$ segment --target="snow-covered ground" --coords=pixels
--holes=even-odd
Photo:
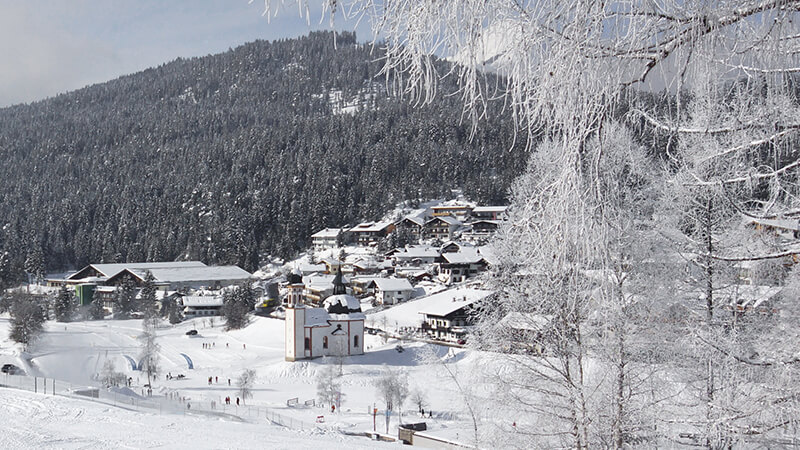
[[[199,415],[163,415],[133,411],[83,400],[38,394],[14,389],[0,388],[0,448],[11,449],[29,448],[44,449],[87,449],[158,448],[181,449],[216,448],[272,448],[276,449],[335,448],[378,448],[390,445],[335,433],[306,432],[292,431],[276,426],[217,419]]]
[[[195,448],[222,447],[310,447],[326,441],[332,447],[373,446],[377,443],[364,438],[346,437],[339,432],[373,431],[372,407],[379,408],[377,431],[384,431],[383,408],[374,385],[387,367],[408,373],[410,390],[420,390],[426,398],[426,411],[433,410],[433,418],[426,417],[429,433],[446,439],[468,441],[471,426],[460,394],[440,362],[445,361],[461,373],[469,373],[477,359],[468,351],[420,343],[403,343],[404,351],[398,353],[395,339],[384,343],[379,336],[366,335],[366,355],[344,358],[341,408],[331,415],[330,406],[288,407],[287,400],[297,398],[300,404],[316,398],[316,375],[326,364],[338,364],[334,359],[319,359],[291,363],[284,360],[284,322],[278,319],[254,317],[249,326],[241,330],[225,331],[222,321],[197,318],[158,330],[162,372],[153,384],[154,395],[168,404],[178,404],[171,414],[166,407],[160,413],[135,412],[57,396],[44,397],[15,390],[0,390],[0,423],[11,424],[14,432],[0,438],[0,444],[8,443],[7,447],[105,447],[182,446]],[[77,386],[98,385],[91,377],[110,359],[117,369],[133,379],[133,391],[141,394],[147,378],[140,372],[132,370],[128,357],[138,361],[141,320],[114,320],[65,323],[48,322],[42,338],[30,351],[32,366],[26,367],[32,375],[44,376]],[[246,400],[249,408],[265,408],[296,421],[311,425],[315,432],[285,431],[271,425],[244,423],[212,417],[183,417],[178,397],[184,397],[197,409],[209,410],[212,401],[229,413],[242,415],[245,407],[223,406],[225,396],[237,397],[236,380],[245,368],[257,370],[257,380],[252,399]],[[25,367],[25,362],[8,340],[8,319],[0,316],[0,364],[11,363]],[[410,399],[403,407],[405,422],[422,421]],[[396,435],[397,415],[391,418],[390,434]],[[167,373],[185,375],[184,379],[165,379]],[[198,329],[198,336],[186,336],[189,329]],[[195,367],[189,370],[186,356]],[[320,415],[324,423],[316,424]]]

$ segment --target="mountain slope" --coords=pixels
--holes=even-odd
[[[503,201],[510,180],[522,170],[526,158],[522,142],[515,145],[511,120],[498,103],[490,106],[492,113],[471,142],[468,138],[470,125],[461,123],[459,98],[447,97],[429,107],[416,108],[386,92],[384,80],[377,77],[380,55],[357,43],[354,34],[339,35],[335,50],[331,33],[315,33],[301,39],[251,43],[218,55],[177,61],[37,103],[0,109],[0,253],[8,252],[5,271],[19,274],[27,261],[28,271],[39,271],[42,260],[48,269],[80,266],[91,261],[200,259],[208,263],[233,263],[253,271],[266,254],[289,255],[305,245],[314,230],[376,217],[401,200],[442,196],[458,186],[476,200],[490,203]]]

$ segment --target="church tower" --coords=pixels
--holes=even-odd
[[[285,317],[285,361],[294,361],[305,357],[305,319],[306,311],[303,302],[303,295],[304,285],[302,281],[302,277],[297,271],[289,275],[288,279],[289,283],[288,286],[287,303]]]

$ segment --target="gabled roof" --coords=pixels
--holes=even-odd
[[[404,278],[378,278],[374,280],[374,282],[377,288],[383,291],[413,291],[414,288],[408,280]]]
[[[124,272],[129,273],[143,281],[148,271],[153,275],[156,284],[183,282],[222,281],[246,280],[252,277],[250,273],[236,266],[206,266],[204,265],[195,267],[144,268],[127,268],[122,271],[117,273],[112,279]]]
[[[340,228],[326,228],[315,233],[311,235],[312,238],[336,238],[343,230]]]
[[[437,293],[422,299],[418,300],[422,306],[419,311],[420,314],[439,316],[445,316],[465,307],[470,306],[481,300],[491,295],[492,291],[468,288],[458,288]]]
[[[453,217],[449,216],[437,216],[432,218],[426,222],[426,225],[432,222],[437,221],[442,221],[452,226],[462,225],[461,224],[461,222],[457,219]]]
[[[435,258],[440,255],[439,250],[433,247],[427,246],[408,246],[405,251],[399,252],[394,255],[395,258],[404,259],[427,258]]]
[[[409,221],[419,226],[423,226],[425,224],[425,220],[424,217],[418,216],[407,216],[395,223],[399,224],[405,221]]]
[[[458,252],[444,253],[441,255],[449,264],[475,264],[484,260],[483,255],[482,256],[477,248],[461,248]]]
[[[66,278],[73,279],[86,270],[91,268],[101,274],[106,278],[110,278],[116,275],[120,272],[126,269],[133,270],[143,270],[163,268],[177,268],[200,267],[206,267],[205,264],[199,261],[176,261],[172,262],[150,262],[128,263],[111,263],[91,264]]]

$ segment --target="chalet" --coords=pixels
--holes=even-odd
[[[352,275],[370,275],[380,273],[384,269],[384,265],[370,258],[364,258],[357,261],[352,264]]]
[[[469,216],[473,208],[471,206],[460,204],[455,204],[453,205],[439,205],[431,208],[433,217],[444,217],[449,216],[454,217],[464,222]]]
[[[354,294],[360,296],[374,295],[375,291],[375,285],[374,280],[383,277],[375,276],[355,276],[350,279],[351,288]]]
[[[470,326],[474,325],[475,318],[473,314],[484,300],[491,295],[491,291],[468,288],[460,288],[439,292],[419,301],[425,303],[419,312],[423,317],[422,331],[434,338],[443,340],[456,341],[464,338]]]
[[[498,322],[498,327],[505,330],[509,337],[503,345],[503,352],[520,353],[540,355],[546,350],[541,343],[546,340],[546,337],[550,332],[553,316],[530,313],[524,313],[514,311],[510,312]]]
[[[347,293],[339,273],[337,277],[333,295],[327,298],[321,308],[308,307],[303,302],[304,283],[301,276],[296,273],[289,276],[288,294],[285,323],[285,361],[294,361],[325,356],[341,356],[360,355],[364,353],[364,323],[365,317],[361,310],[359,301]]]
[[[325,228],[312,235],[312,243],[315,250],[318,251],[339,247],[343,237],[344,230],[340,228]]]
[[[392,305],[411,299],[414,289],[409,280],[402,278],[377,278],[373,280],[375,287],[374,292],[377,303],[385,305]]]
[[[186,318],[198,317],[217,316],[221,315],[221,311],[223,304],[223,299],[222,295],[211,295],[207,296],[182,296],[179,303],[183,306],[183,313]]]
[[[341,272],[338,272],[336,275],[326,274],[313,275],[303,278],[304,286],[304,294],[306,302],[313,305],[321,305],[324,300],[333,294],[336,279],[340,277],[340,282],[345,285],[349,285],[348,279],[341,276]]]
[[[500,221],[496,220],[482,219],[467,224],[468,230],[461,235],[465,239],[475,241],[488,238],[495,233],[499,227]]]
[[[506,206],[478,206],[473,208],[470,215],[475,221],[480,220],[487,220],[496,221],[505,219],[508,207]]]
[[[395,230],[395,225],[391,222],[366,222],[357,225],[349,230],[348,231],[357,245],[364,246],[372,246],[385,237],[390,233]]]
[[[462,242],[453,241],[450,241],[443,243],[439,250],[440,254],[447,253],[453,253],[461,251],[462,248],[471,248],[475,247],[471,244]]]
[[[448,284],[461,282],[469,278],[475,277],[479,273],[487,268],[488,263],[481,254],[479,249],[475,248],[464,248],[457,252],[442,254],[443,262],[439,263],[439,273],[438,277],[439,281]]]
[[[396,265],[408,266],[411,265],[420,266],[434,263],[439,259],[440,255],[439,251],[433,247],[422,245],[410,245],[401,251],[394,254],[392,258]]]
[[[452,239],[454,234],[461,226],[461,222],[455,218],[450,216],[439,216],[433,218],[426,222],[423,232],[423,239],[429,239],[448,240]]]
[[[337,259],[330,258],[322,259],[322,263],[325,267],[325,273],[330,274],[335,274],[340,270],[344,270],[345,265],[346,263]]]
[[[417,243],[423,238],[423,234],[425,223],[425,218],[422,216],[407,216],[395,223],[396,230],[399,232],[407,232]]]

